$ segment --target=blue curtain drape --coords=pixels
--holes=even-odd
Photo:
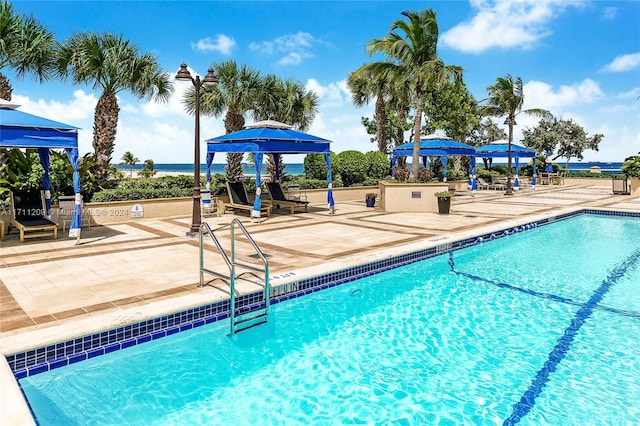
[[[477,188],[476,179],[476,160],[475,156],[471,156],[470,158],[469,171],[469,187],[472,191],[472,195],[474,194]]]
[[[75,202],[71,225],[69,231],[69,237],[74,238],[72,237],[80,238],[81,228],[82,203],[80,175],[79,172],[79,157],[78,148],[66,148],[65,151],[74,171],[73,176],[73,185],[75,196]]]
[[[327,177],[328,187],[327,198],[328,206],[332,214],[334,211],[334,201],[332,191],[332,173],[331,166],[330,153],[325,153],[325,161],[327,168]]]
[[[51,185],[49,172],[50,164],[50,153],[49,148],[38,147],[38,152],[41,164],[44,169],[43,184],[45,199],[46,212],[45,213],[47,218],[51,219]]]
[[[519,156],[516,155],[515,158],[515,171],[514,188],[518,190],[520,185],[519,182]]]
[[[211,174],[211,167],[214,157],[215,153],[211,152],[208,152],[206,158],[206,164],[207,168],[206,177],[206,186],[207,190],[210,190]]]
[[[263,153],[256,153],[254,157],[254,161],[256,172],[256,194],[254,202],[253,209],[250,217],[260,219],[261,205],[261,173],[263,158]]]

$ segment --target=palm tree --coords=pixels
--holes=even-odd
[[[489,97],[483,101],[485,105],[479,106],[480,113],[485,116],[499,117],[506,116],[504,123],[508,125],[508,161],[507,186],[505,195],[513,195],[512,180],[512,164],[511,147],[513,139],[513,126],[516,125],[516,116],[521,113],[544,118],[551,118],[552,114],[548,111],[543,109],[534,109],[522,110],[524,99],[522,78],[518,77],[514,80],[512,76],[508,74],[504,77],[498,77],[496,83],[487,88]]]
[[[94,114],[94,125],[93,144],[97,164],[96,177],[99,187],[108,179],[109,166],[114,149],[119,110],[117,94],[122,91],[128,91],[137,98],[165,102],[169,100],[174,90],[172,78],[168,73],[162,71],[155,56],[148,54],[141,54],[138,47],[122,37],[111,34],[77,33],[64,42],[58,53],[58,70],[62,76],[71,76],[74,84],[92,84],[94,90],[101,89],[102,93],[98,101]]]
[[[398,20],[393,23],[387,36],[372,40],[367,47],[369,54],[382,53],[394,63],[379,62],[376,66],[378,72],[382,72],[384,68],[399,68],[395,71],[404,77],[414,91],[416,106],[413,140],[414,144],[412,159],[411,178],[417,177],[420,155],[420,134],[423,108],[424,94],[430,85],[440,86],[446,82],[460,83],[462,79],[462,67],[447,65],[437,56],[438,26],[435,13],[431,8],[420,12],[410,11],[402,11],[402,15],[408,18],[408,21]],[[404,33],[405,38],[394,31],[399,30]]]
[[[11,100],[13,90],[8,78],[1,71],[5,67],[13,69],[17,78],[22,78],[29,73],[41,83],[55,77],[56,68],[54,58],[55,40],[54,35],[50,32],[32,16],[21,15],[14,13],[12,6],[7,0],[0,3],[0,99]]]
[[[139,158],[135,157],[134,154],[129,151],[126,151],[121,158],[123,162],[122,164],[128,165],[130,168],[130,178],[132,178],[133,169],[136,163],[140,161]]]
[[[375,119],[376,137],[379,152],[387,153],[388,149],[388,144],[384,134],[384,125],[386,118],[386,105],[385,96],[387,92],[387,84],[388,80],[383,73],[377,73],[375,67],[370,64],[366,64],[348,75],[347,84],[352,94],[352,103],[358,107],[366,105],[375,97],[375,107],[374,111]]]
[[[256,104],[262,85],[259,71],[246,65],[238,65],[234,60],[211,64],[218,79],[218,85],[210,88],[203,87],[200,97],[201,101],[200,112],[205,115],[219,117],[225,114],[224,124],[226,133],[234,132],[242,129],[245,124],[245,113],[250,112],[254,114]],[[243,175],[242,161],[243,153],[227,153],[226,177],[229,182],[237,181]],[[191,89],[184,95],[183,104],[188,113],[195,113],[195,90]]]
[[[392,145],[404,144],[404,134],[405,128],[400,124],[406,121],[406,117],[409,111],[409,106],[411,102],[411,92],[409,88],[409,84],[401,73],[401,68],[391,63],[380,63],[374,62],[363,66],[349,74],[347,84],[352,93],[352,102],[359,107],[369,103],[375,97],[375,108],[374,112],[375,120],[376,138],[379,151],[388,154]],[[391,136],[385,133],[385,123],[394,118],[389,116],[389,112],[394,113],[398,119],[394,120],[400,125],[395,126]]]
[[[319,98],[317,94],[311,90],[307,91],[302,83],[290,78],[283,80],[274,75],[267,75],[262,80],[263,87],[259,92],[259,97],[255,109],[255,120],[274,120],[288,124],[301,131],[306,131],[312,123],[318,111]],[[274,181],[276,176],[276,164],[273,154],[269,154],[267,161],[267,170]],[[285,162],[280,161],[278,165],[280,176],[284,175]]]

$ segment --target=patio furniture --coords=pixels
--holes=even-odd
[[[270,198],[271,198],[270,203],[271,204],[281,205],[290,208],[290,213],[294,215],[295,208],[303,208],[306,213],[308,210],[308,206],[309,202],[298,199],[290,199],[286,197],[284,192],[279,182],[267,182],[266,184]]]
[[[73,218],[73,214],[75,207],[75,196],[59,196],[59,217],[62,221],[63,227],[63,232],[66,232],[67,223],[71,223]],[[84,208],[84,204],[82,200],[81,205],[80,226],[83,227],[83,221],[90,230],[91,227],[91,217],[87,213]]]
[[[252,213],[254,205],[253,203],[249,202],[246,188],[243,182],[227,182],[226,185],[230,202],[221,203],[222,207],[221,210],[224,214],[227,208],[233,209],[246,210]],[[267,216],[270,216],[273,205],[260,205],[260,212],[265,212]]]
[[[45,216],[46,208],[44,198],[44,191],[30,191],[28,192],[14,193],[10,191],[10,199],[12,214],[11,225],[18,229],[20,234],[20,242],[24,242],[25,238],[31,238],[51,236],[57,240],[57,224]]]
[[[219,198],[212,198],[211,195],[210,190],[201,190],[200,194],[201,196],[201,212],[203,217],[211,216],[215,214],[218,216],[221,209],[219,203]]]

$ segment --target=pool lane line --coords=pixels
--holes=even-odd
[[[535,400],[541,393],[549,379],[550,374],[556,371],[558,365],[565,357],[575,337],[580,329],[584,324],[603,297],[620,278],[624,277],[628,270],[634,266],[640,259],[640,249],[637,249],[620,264],[614,268],[586,303],[577,311],[568,328],[567,327],[555,347],[553,348],[543,366],[538,372],[533,380],[531,385],[522,396],[519,402],[514,405],[512,413],[503,423],[504,426],[517,424],[522,418],[528,414],[535,404]]]

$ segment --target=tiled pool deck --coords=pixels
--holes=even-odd
[[[92,336],[104,348],[118,349],[105,330],[118,330],[126,341],[127,333],[137,333],[126,326],[131,323],[145,324],[146,339],[154,338],[155,323],[178,331],[185,318],[174,318],[176,311],[182,316],[213,307],[204,314],[206,318],[225,317],[224,304],[218,303],[229,298],[228,286],[218,281],[202,288],[198,287],[198,243],[183,236],[190,223],[190,217],[138,220],[123,224],[83,229],[80,245],[62,235],[56,240],[38,238],[21,244],[15,232],[1,242],[0,277],[0,344],[3,352],[15,363],[14,355],[37,347],[64,353],[67,348],[54,346],[60,342],[69,341],[79,336]],[[229,223],[235,216],[241,219],[260,247],[268,255],[272,287],[279,289],[294,287],[303,292],[302,283],[314,282],[315,276],[332,283],[347,278],[348,273],[367,274],[371,268],[360,265],[375,263],[384,269],[386,260],[406,253],[437,249],[453,242],[531,223],[583,209],[599,209],[640,213],[640,198],[612,194],[608,179],[605,186],[570,186],[522,190],[512,197],[505,197],[501,191],[479,191],[474,198],[468,195],[456,196],[449,216],[426,213],[388,213],[364,207],[364,200],[338,203],[335,215],[329,215],[324,205],[312,206],[309,213],[284,214],[284,209],[261,223],[252,223],[244,213],[205,219],[214,228]],[[3,391],[0,413],[0,424],[28,424],[31,420],[9,366],[3,357],[0,361],[0,385]],[[225,272],[226,266],[212,244],[207,244],[205,262],[208,268]],[[246,240],[240,239],[236,247],[240,261],[257,264]],[[260,289],[251,278],[237,287],[241,293],[250,293]],[[229,228],[219,232],[223,246],[229,247]],[[33,352],[32,357],[47,355],[43,349],[39,355]],[[96,345],[78,340],[77,345]]]

